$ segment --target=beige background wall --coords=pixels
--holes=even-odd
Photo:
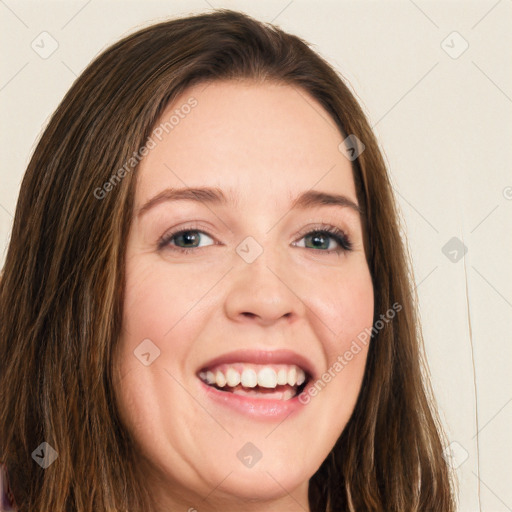
[[[217,1],[42,1],[4,0],[0,2],[0,36],[3,50],[0,68],[1,147],[0,194],[0,266],[3,262],[20,183],[36,139],[71,83],[98,52],[135,29],[170,16],[203,11],[222,6],[242,10],[262,20],[271,21],[306,39],[345,76],[367,113],[384,150],[403,217],[415,270],[426,345],[434,387],[452,446],[453,461],[460,479],[460,511],[512,511],[512,384],[512,233],[512,29],[512,1],[435,2],[424,0],[359,2],[282,0],[269,2]]]

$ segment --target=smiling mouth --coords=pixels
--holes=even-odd
[[[242,363],[220,364],[211,368],[204,368],[198,373],[198,377],[207,385],[223,392],[255,398],[287,401],[299,395],[310,380],[309,374],[303,369],[296,365],[290,364],[278,364],[266,365]]]

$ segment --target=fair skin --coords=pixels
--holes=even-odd
[[[361,385],[367,354],[366,346],[306,405],[299,405],[280,417],[244,411],[215,400],[197,373],[215,358],[243,348],[267,353],[285,349],[301,356],[302,365],[318,380],[348,348],[359,333],[373,324],[373,286],[363,247],[363,227],[358,212],[348,206],[320,205],[291,209],[292,199],[309,190],[342,195],[358,205],[350,161],[337,149],[343,138],[327,112],[307,93],[287,85],[228,81],[194,86],[177,98],[161,117],[165,121],[192,96],[198,104],[172,128],[143,159],[137,173],[134,215],[126,250],[126,287],[122,332],[116,360],[120,377],[116,391],[123,421],[135,441],[144,477],[160,510],[199,511],[308,511],[308,481],[330,452],[353,411]],[[161,201],[137,215],[141,207],[166,188],[219,187],[228,198],[227,204],[186,199]],[[345,251],[332,235],[321,234],[315,245],[318,224],[335,226],[348,236],[353,250]],[[161,352],[151,364],[145,365],[133,354],[142,341],[149,339]],[[263,251],[250,263],[236,250],[247,237],[252,237],[248,252]],[[158,242],[163,235],[188,229],[192,239],[177,235],[159,249]],[[248,467],[237,454],[249,442],[241,457],[262,455],[255,465]],[[213,390],[223,398],[236,396],[228,391]],[[247,404],[265,399],[263,392]],[[145,350],[155,355],[153,345],[145,345]],[[179,248],[192,247],[189,253],[179,252]]]

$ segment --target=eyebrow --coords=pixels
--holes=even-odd
[[[137,212],[137,217],[140,217],[152,208],[159,204],[166,202],[182,200],[186,200],[210,204],[225,205],[230,202],[236,205],[238,204],[235,194],[231,192],[228,198],[220,188],[216,187],[197,187],[193,188],[182,188],[178,189],[170,188],[164,190],[147,201]],[[350,209],[355,212],[362,218],[364,214],[359,205],[344,195],[328,193],[314,190],[309,190],[302,193],[292,200],[290,209],[304,209],[322,206],[333,205]]]

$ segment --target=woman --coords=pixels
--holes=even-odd
[[[18,511],[302,510],[319,511],[454,511],[451,477],[443,455],[443,435],[428,380],[422,372],[422,343],[412,293],[410,273],[387,172],[371,128],[352,94],[334,70],[300,39],[237,12],[222,10],[154,25],[129,36],[105,51],[79,77],[53,116],[32,157],[22,185],[0,289],[0,350],[1,372],[0,455]]]

